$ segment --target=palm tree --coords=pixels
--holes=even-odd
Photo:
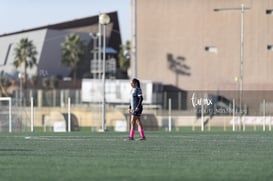
[[[81,40],[79,35],[76,35],[72,33],[67,36],[66,35],[65,41],[62,45],[62,64],[69,67],[72,67],[73,71],[73,83],[75,87],[75,85],[77,78],[77,70],[79,65],[83,63],[85,57],[86,47],[83,41]]]
[[[28,40],[28,38],[22,38],[17,44],[14,50],[15,58],[13,64],[16,68],[20,67],[22,65],[24,66],[23,79],[23,83],[24,89],[26,89],[27,77],[27,69],[32,67],[37,64],[37,60],[36,57],[37,53],[36,48],[31,40]]]

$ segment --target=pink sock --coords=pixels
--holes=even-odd
[[[140,129],[139,133],[142,138],[145,137],[144,130],[145,129]]]
[[[133,138],[134,138],[134,130],[132,128],[130,131],[130,137]]]

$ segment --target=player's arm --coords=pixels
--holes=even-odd
[[[136,107],[136,109],[137,111],[139,107],[142,103],[143,99],[142,95],[137,96],[139,97],[139,99],[138,103]]]

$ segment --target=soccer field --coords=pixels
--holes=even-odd
[[[262,180],[267,181],[273,179],[273,134],[270,132],[221,132],[217,131],[213,132],[193,132],[187,131],[170,133],[164,132],[146,132],[147,137],[147,141],[124,141],[123,138],[127,137],[127,133],[119,133],[109,132],[101,133],[83,132],[61,133],[0,133],[0,180],[78,180],[156,180],[218,180],[244,180],[248,181],[253,180]]]

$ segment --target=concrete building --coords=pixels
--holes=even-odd
[[[163,0],[137,0],[137,46],[138,78],[146,80],[161,81],[165,84],[170,84],[187,91],[194,90],[210,90],[215,91],[238,90],[240,82],[240,75],[243,75],[242,80],[243,90],[273,90],[273,17],[273,0]],[[241,70],[241,29],[242,21],[244,26],[243,65]],[[244,10],[244,21],[241,20],[241,6],[243,3],[245,8],[251,8]],[[229,8],[236,8],[234,11]]]
[[[61,64],[61,45],[64,41],[66,36],[71,33],[78,34],[88,47],[88,52],[98,48],[98,42],[94,48],[94,44],[99,40],[89,35],[91,34],[95,35],[99,32],[98,26],[98,15],[74,20],[44,26],[0,35],[0,71],[1,77],[5,76],[14,78],[18,78],[18,72],[21,72],[23,68],[16,70],[13,65],[14,57],[14,49],[17,43],[23,38],[27,38],[32,41],[38,52],[37,59],[37,66],[27,72],[29,78],[33,75],[37,75],[41,78],[45,77],[56,76],[66,77],[71,75],[72,69]],[[121,37],[120,32],[117,12],[111,12],[107,14],[110,16],[111,21],[109,25],[107,25],[106,37],[109,53],[115,53],[114,58],[115,62],[117,57],[116,53],[119,51],[119,47],[121,43]],[[86,76],[92,76],[90,72],[91,68],[90,60],[97,61],[90,52],[85,61],[85,65],[78,70],[79,78]],[[110,62],[112,66],[117,64]],[[110,60],[114,60],[112,56]],[[96,66],[94,63],[92,65]]]

